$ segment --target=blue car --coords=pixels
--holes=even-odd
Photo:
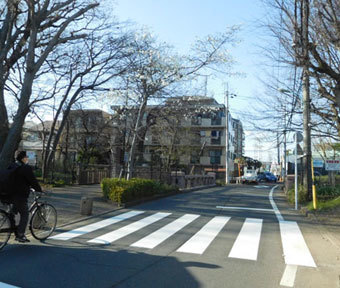
[[[277,179],[275,175],[270,172],[262,172],[258,174],[257,178],[257,182],[277,182]]]

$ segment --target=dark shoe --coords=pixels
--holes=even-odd
[[[20,236],[19,235],[17,231],[18,226],[15,226],[14,230],[13,230],[16,238]]]
[[[18,236],[14,239],[17,241],[21,243],[26,243],[31,241],[25,237],[27,236]]]

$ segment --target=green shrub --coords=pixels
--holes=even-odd
[[[65,181],[61,179],[59,180],[57,180],[52,183],[52,186],[55,187],[61,187],[65,186]]]
[[[299,185],[298,188],[298,203],[305,203],[308,201],[308,197],[306,188],[302,185]],[[295,203],[295,187],[291,188],[293,189],[288,190],[287,197],[288,198],[288,202],[292,204]]]
[[[179,191],[179,187],[166,184],[162,184],[158,182],[157,181],[155,187],[157,187],[157,191],[156,194],[161,194],[178,193]]]
[[[225,180],[218,180],[220,179],[216,180],[216,185],[219,186],[225,186],[226,184]]]
[[[338,197],[331,200],[321,201],[317,201],[317,210],[320,211],[331,210],[335,209],[335,210],[340,208],[340,197]],[[307,208],[310,211],[316,210],[315,209],[314,208],[313,202],[309,202],[311,203],[308,203]]]
[[[40,177],[38,178],[42,177],[42,169],[35,169],[34,172],[34,174],[37,178]]]
[[[317,186],[316,188],[317,194],[317,196],[321,198],[335,198],[339,196],[340,196],[340,185],[337,185],[334,187],[326,185],[327,186]]]
[[[156,181],[148,179],[134,178],[130,180],[121,179],[115,178],[104,178],[101,183],[102,192],[104,197],[118,203],[119,204],[141,199],[147,197],[151,197],[156,194],[161,194],[173,192],[177,192],[178,188],[164,184],[162,184]]]

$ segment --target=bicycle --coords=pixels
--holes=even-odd
[[[44,202],[40,200],[43,194],[48,194],[45,192],[39,192],[31,190],[35,198],[29,208],[29,212],[31,216],[29,222],[29,229],[33,237],[38,240],[42,241],[46,239],[54,232],[57,222],[57,214],[56,210],[53,205],[50,204],[45,201]],[[13,205],[5,201],[2,201],[6,207],[6,210],[0,208],[0,250],[6,245],[11,235],[11,233],[15,231],[15,225],[13,209]]]

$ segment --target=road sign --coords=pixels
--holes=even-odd
[[[325,169],[328,171],[340,171],[340,160],[331,160],[329,159],[325,161]]]
[[[313,164],[314,168],[323,168],[324,162],[323,160],[313,160]]]

